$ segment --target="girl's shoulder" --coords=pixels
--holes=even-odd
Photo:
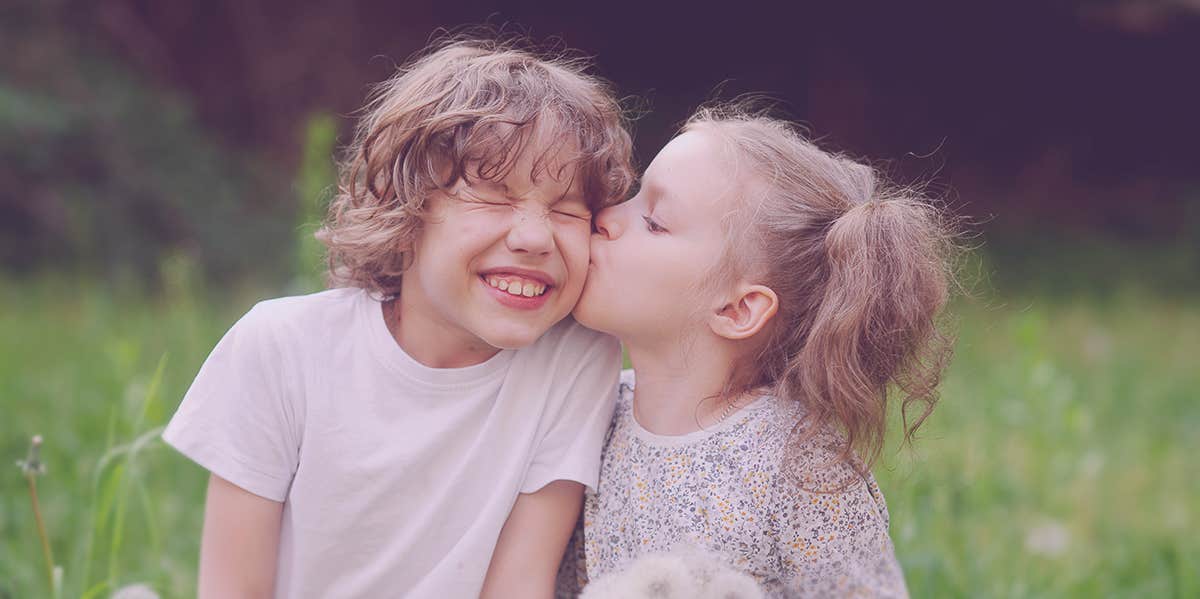
[[[619,382],[616,389],[616,412],[614,419],[618,416],[630,412],[632,408],[633,391],[635,387],[635,374],[633,369],[624,369],[620,371]]]
[[[803,424],[790,433],[780,452],[779,466],[773,480],[774,497],[773,504],[781,510],[790,511],[799,508],[802,513],[819,512],[824,515],[816,520],[836,516],[848,523],[866,520],[872,521],[886,531],[890,519],[883,495],[870,470],[853,453],[848,458],[844,451],[844,436],[829,428],[814,430],[806,429]]]
[[[632,390],[635,385],[635,372],[631,367],[626,369],[622,369],[620,373],[619,379],[622,386]]]
[[[770,396],[761,399],[735,440],[741,463],[752,467],[765,477],[778,506],[793,504],[824,503],[836,499],[840,501],[853,497],[856,503],[887,519],[886,508],[877,484],[868,469],[854,457],[847,458],[843,452],[845,436],[832,427],[815,425],[809,420],[806,410],[797,402]]]

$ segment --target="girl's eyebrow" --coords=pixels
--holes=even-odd
[[[671,197],[662,187],[653,183],[649,183],[643,182],[643,187],[647,192],[647,206],[652,211],[660,200],[661,199],[667,199]]]

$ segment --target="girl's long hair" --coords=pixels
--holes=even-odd
[[[805,416],[795,427],[796,444],[833,430],[840,441],[837,455],[861,473],[874,463],[884,443],[889,400],[899,398],[906,442],[929,415],[938,399],[937,387],[951,352],[951,340],[939,331],[938,317],[947,300],[952,278],[953,226],[944,212],[916,191],[887,185],[873,168],[818,148],[789,123],[738,105],[703,108],[684,125],[684,131],[705,131],[725,139],[733,172],[740,176],[741,205],[726,227],[730,237],[721,277],[750,276],[774,290],[780,305],[756,351],[738,364],[727,394],[767,386],[779,397],[802,403]]]

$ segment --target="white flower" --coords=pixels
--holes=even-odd
[[[1070,541],[1069,531],[1059,521],[1049,520],[1030,528],[1025,538],[1025,547],[1030,553],[1050,557],[1057,557],[1065,553]]]
[[[109,599],[160,599],[160,596],[149,586],[143,583],[139,583],[119,588]]]
[[[1098,450],[1089,450],[1082,458],[1080,464],[1080,469],[1081,473],[1085,478],[1094,479],[1100,472],[1103,468],[1105,463],[1105,457],[1103,453]]]

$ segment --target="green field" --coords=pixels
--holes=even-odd
[[[912,451],[890,449],[876,470],[892,511],[892,533],[914,597],[1200,597],[1200,471],[1191,460],[1200,454],[1200,303],[1193,297],[1167,297],[1133,288],[1092,295],[1026,293],[959,301],[953,310],[959,337],[955,362],[943,389],[943,399]],[[63,565],[64,597],[107,597],[115,586],[146,581],[165,597],[188,597],[193,590],[205,473],[162,445],[152,433],[166,422],[208,351],[232,321],[268,292],[236,291],[211,300],[186,274],[168,278],[164,291],[152,295],[63,278],[0,282],[0,452],[8,465],[0,479],[0,598],[50,596],[26,482],[14,462],[25,457],[30,434],[43,434],[48,472],[37,481],[56,563]]]

